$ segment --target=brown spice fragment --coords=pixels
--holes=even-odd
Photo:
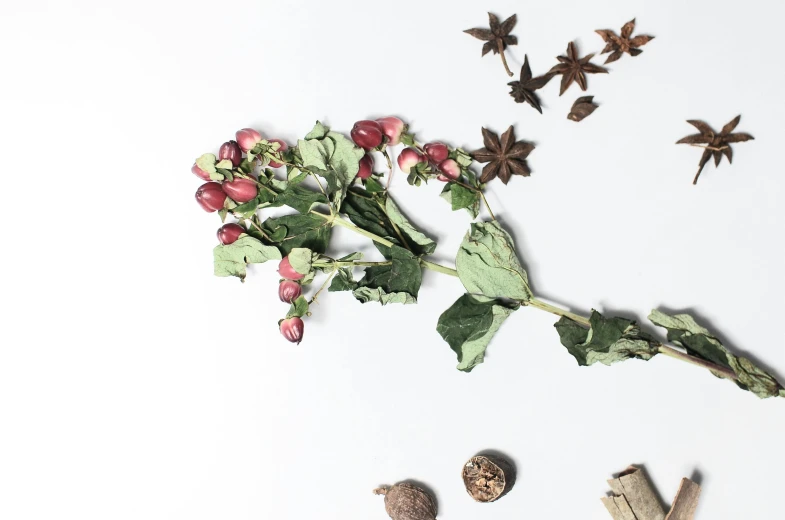
[[[591,114],[598,106],[593,101],[593,96],[584,96],[577,99],[574,103],[570,112],[567,117],[572,121],[579,122]]]
[[[665,520],[693,520],[699,499],[701,488],[698,484],[687,478],[682,478],[678,491],[671,508]]]
[[[469,495],[477,502],[491,502],[496,500],[501,497],[510,486],[510,482],[503,466],[510,464],[500,460],[495,461],[488,457],[480,455],[471,458],[463,467],[462,474],[464,484]]]
[[[437,509],[435,499],[427,492],[419,487],[407,482],[402,482],[390,487],[381,487],[374,490],[375,495],[385,495],[385,509],[389,516],[394,520],[435,520]]]
[[[608,483],[615,494],[619,496],[623,496],[634,514],[633,518],[637,520],[665,520],[665,511],[645,473],[639,468],[630,466],[620,474],[618,478],[609,480]],[[614,516],[614,519],[627,519],[623,516]],[[613,512],[609,507],[609,511],[613,516]]]

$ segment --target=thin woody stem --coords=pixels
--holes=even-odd
[[[700,166],[695,176],[693,181],[693,185],[696,185],[704,167],[703,165],[701,166]]]
[[[393,173],[393,167],[391,159],[385,147],[381,152],[384,156],[386,160],[387,166],[389,173],[387,181],[387,185],[386,187],[389,192],[390,184],[392,179]]]
[[[718,148],[707,145],[703,145],[694,143],[692,143],[689,145],[696,147],[707,149],[713,151],[721,151],[728,148],[730,147],[727,145]]]
[[[308,301],[309,306],[317,302],[318,304],[317,299],[319,295],[325,288],[332,279],[336,273],[335,269],[327,278],[325,281],[319,289],[313,296],[309,302]]]
[[[497,44],[498,50],[500,55],[505,69],[508,75],[508,76],[512,77],[513,75],[508,66],[505,55],[504,48],[504,44],[501,40],[497,40]]]

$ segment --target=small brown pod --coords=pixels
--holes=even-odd
[[[375,495],[385,495],[385,509],[392,520],[436,520],[437,507],[435,500],[428,492],[412,484],[406,482],[402,482],[390,487],[381,487],[374,490]]]
[[[570,112],[567,117],[572,121],[579,122],[590,115],[599,106],[593,102],[593,96],[584,96],[577,99],[574,103]]]
[[[508,461],[495,457],[479,455],[471,458],[463,467],[462,476],[467,492],[476,502],[493,502],[508,492],[514,483],[514,469]]]

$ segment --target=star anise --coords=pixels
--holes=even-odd
[[[528,58],[525,54],[525,60],[521,71],[519,80],[508,83],[511,88],[510,94],[514,99],[518,103],[526,102],[541,113],[543,112],[538,98],[534,91],[538,90],[547,84],[554,75],[548,74],[534,78],[532,77],[532,73],[528,62]]]
[[[561,74],[562,78],[560,92],[561,96],[575,80],[583,91],[587,91],[587,83],[586,74],[595,73],[608,73],[608,70],[600,66],[590,63],[593,53],[582,58],[578,58],[577,51],[574,42],[569,42],[567,49],[567,55],[556,57],[561,62],[554,66],[549,72],[549,74]]]
[[[485,147],[471,153],[472,157],[480,163],[487,163],[483,168],[480,183],[486,183],[497,177],[506,185],[509,181],[512,175],[530,176],[531,171],[526,162],[526,158],[534,148],[533,144],[522,141],[515,141],[514,126],[510,126],[502,135],[501,140],[497,134],[482,127],[483,138]]]
[[[514,76],[508,66],[504,52],[508,45],[517,45],[517,37],[509,34],[514,27],[517,21],[517,16],[514,14],[504,21],[500,23],[498,17],[488,12],[490,29],[479,28],[468,29],[464,31],[472,36],[481,40],[486,41],[482,48],[482,57],[492,50],[494,54],[501,54],[501,58],[506,71],[509,76]]]
[[[600,52],[603,54],[613,51],[608,57],[604,63],[607,64],[618,60],[625,52],[634,57],[644,52],[639,48],[654,38],[653,36],[643,35],[639,35],[631,39],[630,37],[635,27],[635,19],[632,20],[623,25],[620,36],[611,30],[596,30],[606,43],[606,47]]]
[[[677,141],[677,144],[688,144],[705,148],[699,164],[699,168],[697,173],[692,184],[696,184],[703,169],[713,155],[715,167],[720,164],[723,154],[727,157],[729,163],[732,163],[732,159],[733,153],[729,143],[733,143],[744,142],[755,138],[747,133],[732,133],[740,121],[741,116],[739,115],[725,125],[719,133],[715,132],[707,123],[699,120],[688,120],[687,122],[696,127],[701,133],[687,136]]]

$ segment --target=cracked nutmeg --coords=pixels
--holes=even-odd
[[[462,478],[468,494],[477,502],[493,502],[505,494],[512,486],[514,479],[514,469],[509,462],[496,457],[492,458],[487,456],[477,455],[466,462],[462,471]]]

